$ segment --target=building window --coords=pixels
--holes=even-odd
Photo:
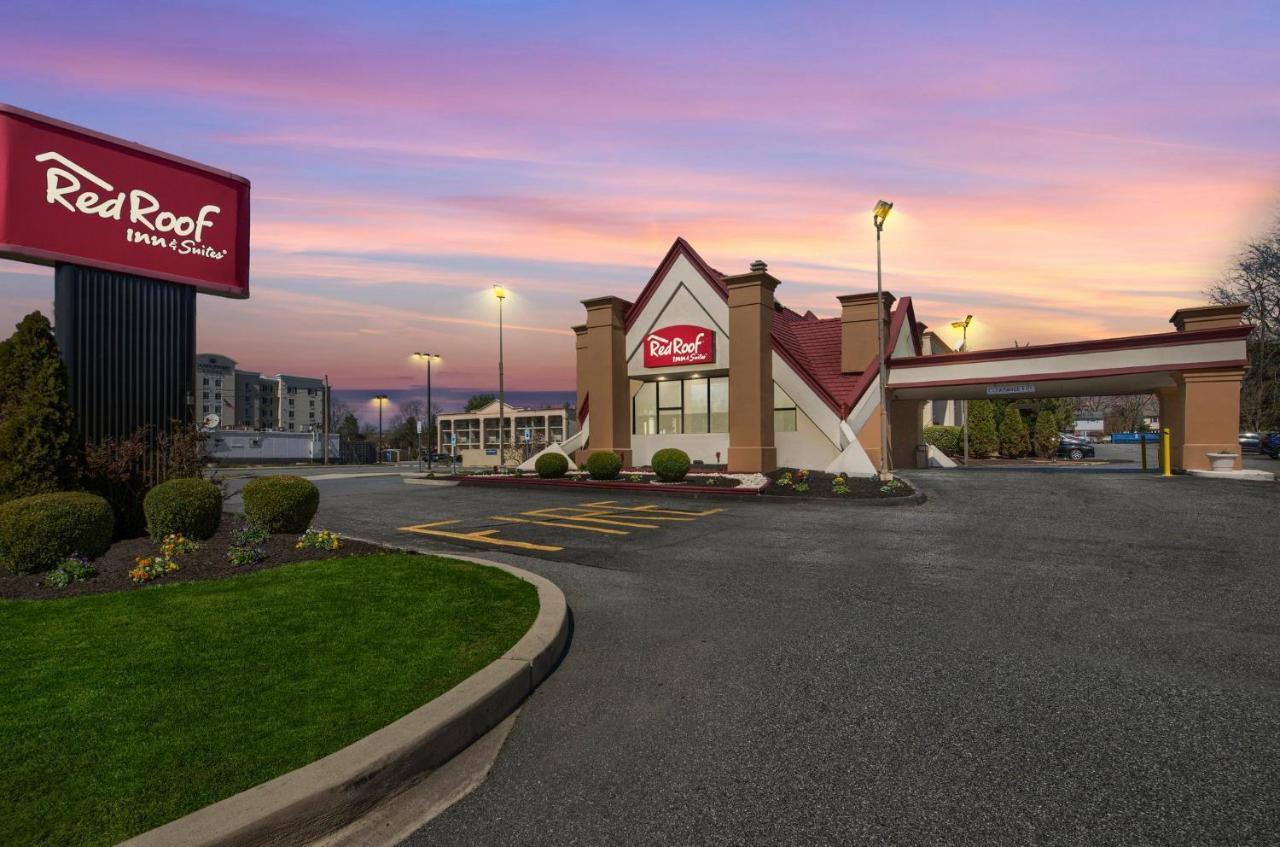
[[[795,432],[797,428],[797,411],[794,402],[778,384],[774,382],[774,432]]]
[[[288,414],[288,416],[290,420],[294,419],[294,413],[291,409]],[[292,425],[289,427],[292,428]]]
[[[214,384],[216,388],[221,388],[222,386],[223,380],[220,378],[216,378]]]
[[[708,433],[708,410],[709,404],[708,379],[688,379],[683,381],[684,431],[688,433]]]
[[[639,435],[652,435],[657,433],[657,399],[655,382],[643,382],[633,399],[633,433]]]
[[[564,414],[549,417],[549,441],[552,443],[561,443],[564,439]]]
[[[209,400],[210,398],[210,392],[208,391],[203,391],[202,394],[202,399],[205,400]]]
[[[214,399],[220,401],[222,400],[222,393],[220,392],[216,392],[214,396]]]
[[[633,397],[633,433],[638,435],[720,433],[728,432],[728,377],[712,377],[654,381],[644,383]]]
[[[202,384],[205,386],[209,385],[210,381],[209,377],[205,376],[202,380]]]
[[[725,377],[714,377],[709,380],[709,432],[714,433],[729,433],[729,391],[728,376]]]

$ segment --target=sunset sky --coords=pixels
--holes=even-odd
[[[1280,201],[1280,10],[1276,3],[657,3],[286,3],[139,3],[6,0],[0,32],[0,100],[234,171],[252,180],[252,299],[200,298],[198,346],[263,371],[329,375],[338,388],[408,389],[425,378],[407,354],[420,348],[441,352],[437,385],[481,388],[496,384],[496,313],[490,283],[507,284],[507,385],[532,391],[573,387],[573,341],[567,327],[582,320],[581,299],[607,294],[634,297],[676,236],[685,236],[714,267],[736,274],[760,257],[783,282],[777,297],[789,307],[834,316],[837,295],[875,288],[871,208],[880,196],[898,204],[885,230],[886,289],[913,296],[920,319],[937,327],[972,312],[974,348],[1162,331],[1175,307],[1197,304],[1244,240],[1262,231]],[[8,328],[26,311],[51,308],[52,270],[0,260],[0,321]]]

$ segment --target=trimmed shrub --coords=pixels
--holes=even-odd
[[[597,480],[612,480],[618,478],[622,465],[621,459],[617,454],[612,452],[603,451],[591,454],[586,463],[586,469],[590,477]]]
[[[1035,419],[1034,434],[1033,439],[1037,453],[1043,458],[1056,458],[1060,436],[1058,428],[1058,420],[1053,412],[1047,409],[1039,412]]]
[[[978,399],[968,403],[968,420],[970,435],[970,456],[984,457],[995,454],[1000,447],[992,403],[985,399]]]
[[[963,454],[963,428],[958,426],[931,425],[924,428],[924,438],[926,443],[935,447],[948,456],[959,456]]]
[[[103,498],[84,492],[59,492],[19,498],[0,505],[0,560],[13,573],[26,573],[51,569],[75,554],[93,559],[105,553],[111,542],[114,522],[110,504]]]
[[[246,517],[249,523],[273,533],[302,533],[308,528],[318,508],[319,500],[319,489],[310,481],[298,476],[281,475],[256,478],[245,485],[242,491]]]
[[[1029,442],[1027,429],[1020,412],[1015,406],[1009,405],[1005,409],[1003,418],[1000,425],[999,433],[1000,453],[1009,458],[1018,458],[1027,454],[1029,447]]]
[[[535,463],[535,470],[540,478],[559,478],[564,477],[568,470],[569,462],[563,454],[548,452],[538,457]]]
[[[170,480],[154,487],[146,495],[143,501],[148,533],[152,539],[158,541],[171,534],[181,534],[192,539],[201,540],[211,537],[216,531],[221,519],[223,500],[221,491],[216,484],[202,479],[188,478]]]
[[[677,448],[664,448],[655,453],[651,462],[654,471],[659,480],[666,482],[679,482],[685,478],[690,468],[690,459],[687,453]]]

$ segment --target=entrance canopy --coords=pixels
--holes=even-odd
[[[896,399],[973,399],[997,396],[1028,396],[1047,397],[1152,393],[1177,387],[1177,375],[1190,370],[1241,368],[1247,365],[1245,344],[1250,329],[1237,321],[1231,326],[1091,341],[931,355],[893,359],[888,386]]]

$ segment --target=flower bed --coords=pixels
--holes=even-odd
[[[763,493],[774,496],[840,499],[892,499],[912,496],[916,493],[912,487],[904,481],[896,478],[883,485],[878,478],[855,477],[809,470],[789,468],[779,468],[768,475],[772,483]]]
[[[93,572],[81,575],[79,567],[70,560],[52,571],[16,575],[0,568],[0,598],[44,599],[136,589],[144,586],[223,578],[299,561],[323,559],[366,553],[383,552],[382,548],[342,538],[334,550],[334,537],[313,533],[308,541],[299,547],[300,535],[296,533],[269,534],[246,530],[243,516],[224,512],[218,531],[208,540],[194,542],[173,534],[157,544],[146,537],[117,541],[106,553],[87,563]]]
[[[541,478],[534,474],[515,472],[503,474],[489,473],[475,473],[450,477],[464,484],[485,484],[563,487],[584,489],[593,488],[615,490],[655,490],[689,493],[720,493],[751,496],[761,493],[769,484],[769,478],[762,474],[735,474],[719,472],[703,473],[691,472],[681,482],[663,482],[649,469],[624,469],[615,480],[593,480],[584,472],[573,472],[559,478]]]

